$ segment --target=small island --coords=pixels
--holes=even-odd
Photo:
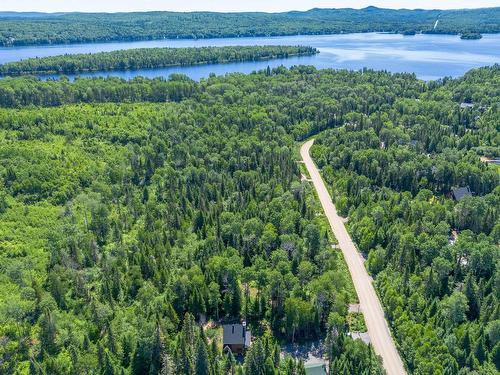
[[[225,47],[147,48],[122,50],[84,54],[78,54],[54,56],[39,58],[32,58],[0,65],[0,76],[40,75],[49,74],[73,74],[100,71],[150,69],[178,66],[266,60],[299,56],[313,55],[320,52],[317,49],[305,46],[223,46]]]
[[[477,40],[482,38],[482,34],[474,32],[465,32],[467,33],[462,33],[460,37],[463,40]]]

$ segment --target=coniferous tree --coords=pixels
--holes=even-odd
[[[486,359],[487,355],[485,339],[483,334],[480,334],[480,335],[476,343],[474,354],[481,365]]]
[[[225,373],[230,375],[234,375],[236,370],[236,361],[233,354],[231,350],[228,350],[225,357],[225,365],[224,369]]]
[[[200,338],[198,342],[196,353],[195,372],[196,375],[210,375],[210,363],[207,349],[204,340]]]
[[[299,360],[297,366],[296,375],[306,375],[306,371],[305,369],[304,362],[301,360]]]
[[[115,369],[115,367],[111,358],[109,351],[105,350],[103,367],[102,371],[102,375],[114,375],[116,374]]]
[[[40,332],[39,336],[42,353],[46,353],[51,356],[57,352],[56,335],[56,327],[53,316],[52,312],[46,308],[41,318],[40,327]]]
[[[475,320],[479,315],[480,309],[479,302],[475,285],[472,275],[468,274],[465,285],[465,294],[467,298],[468,302],[468,308],[467,315],[470,320]]]
[[[160,373],[162,369],[162,365],[163,355],[165,351],[165,347],[164,340],[161,330],[160,322],[157,320],[155,331],[154,341],[153,341],[151,354],[152,358],[151,359],[150,372]]]

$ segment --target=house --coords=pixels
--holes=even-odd
[[[453,198],[457,201],[459,201],[466,197],[471,196],[472,196],[472,193],[468,185],[464,187],[453,188],[452,190],[452,194]]]
[[[325,375],[327,374],[326,365],[325,363],[313,363],[315,364],[311,364],[305,365],[305,369],[306,375]]]
[[[230,349],[233,354],[243,354],[245,350],[249,348],[251,344],[251,332],[247,329],[245,321],[240,324],[231,324],[223,325],[223,346],[224,350]]]

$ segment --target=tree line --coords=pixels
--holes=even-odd
[[[25,75],[61,74],[71,74],[96,71],[150,69],[174,66],[251,61],[290,57],[295,56],[311,55],[320,52],[314,48],[301,46],[227,46],[223,47],[177,48],[144,48],[85,54],[76,54],[37,58],[32,58],[0,65],[0,75],[8,75],[12,76]]]
[[[367,32],[392,32],[410,34],[417,32],[458,34],[471,32],[480,33],[496,33],[500,31],[500,8],[490,8],[459,10],[399,10],[369,7],[362,9],[313,9],[303,12],[265,13],[224,13],[204,12],[186,13],[164,12],[122,13],[111,14],[105,13],[85,14],[81,13],[43,14],[24,14],[0,16],[0,45],[8,46],[34,45],[165,39],[199,39],[203,38],[272,36],[306,34],[310,35]]]

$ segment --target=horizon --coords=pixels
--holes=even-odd
[[[110,0],[103,2],[92,0],[84,2],[80,0],[20,0],[14,6],[0,3],[0,13],[40,13],[44,14],[73,13],[127,13],[150,12],[183,12],[187,13],[196,12],[235,13],[255,12],[262,13],[283,13],[297,11],[302,12],[314,9],[353,9],[358,10],[372,7],[385,9],[404,10],[458,10],[492,8],[500,7],[497,0],[477,0],[472,8],[469,1],[461,0],[456,1],[446,0],[439,1],[439,6],[434,0],[421,0],[418,7],[413,7],[414,3],[407,0],[400,1],[390,0],[374,0],[370,1],[360,0],[351,1],[345,0],[334,1],[324,0],[278,0],[271,3],[261,0],[234,3],[228,0],[221,0],[213,2],[208,7],[206,2],[201,0],[186,0],[181,3],[168,1],[167,5],[163,0],[148,0],[138,4],[133,0]]]
[[[303,10],[294,9],[279,11],[224,11],[202,10],[188,10],[184,11],[178,10],[142,10],[120,11],[121,10],[113,11],[80,11],[76,10],[72,11],[20,11],[0,10],[1,14],[9,13],[16,14],[45,14],[49,15],[54,14],[70,14],[74,13],[89,14],[94,14],[101,13],[108,14],[131,13],[159,13],[163,12],[178,13],[220,13],[224,14],[237,13],[265,13],[272,14],[298,12],[308,12],[314,10],[363,10],[369,8],[373,8],[386,10],[427,11],[449,11],[472,10],[487,9],[500,8],[500,6],[491,6],[471,8],[393,8],[389,8],[369,5],[365,7],[358,8],[348,7],[334,7],[330,8],[326,7],[315,7]]]
[[[131,13],[213,13],[220,13],[224,14],[239,13],[265,13],[272,14],[298,12],[309,12],[313,10],[343,10],[347,9],[352,10],[363,10],[369,8],[373,8],[387,10],[427,11],[449,11],[470,10],[489,9],[500,8],[500,6],[489,6],[473,8],[392,8],[388,8],[370,5],[360,8],[347,7],[333,8],[316,7],[302,10],[294,9],[279,11],[266,11],[262,10],[250,11],[245,10],[237,11],[196,10],[136,10],[124,11],[120,10],[112,11],[82,11],[78,10],[66,11],[49,11],[45,12],[36,10],[32,11],[24,10],[0,10],[0,14],[10,13],[15,14],[79,14],[96,14],[101,13],[108,14]]]

